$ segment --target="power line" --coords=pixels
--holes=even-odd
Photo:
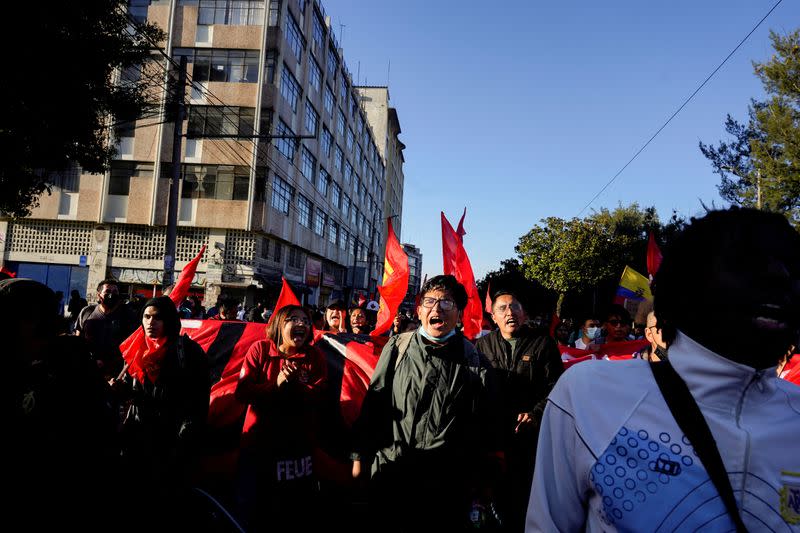
[[[767,12],[751,30],[726,57],[706,78],[667,120],[608,182],[599,191],[578,213],[578,217],[614,182],[617,178],[647,147],[693,98],[722,67],[768,17],[782,2],[782,0],[778,0],[774,6]]]

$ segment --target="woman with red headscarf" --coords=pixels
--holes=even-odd
[[[321,399],[320,393],[326,377],[326,361],[321,352],[310,344],[312,338],[311,317],[306,309],[289,304],[276,311],[268,330],[267,339],[253,344],[246,354],[235,393],[237,399],[248,405],[243,431],[237,497],[243,519],[250,530],[300,531],[311,530],[314,515],[312,502],[316,495],[316,482],[311,456],[316,433],[316,415]]]

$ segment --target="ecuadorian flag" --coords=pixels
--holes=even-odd
[[[620,283],[615,296],[614,303],[625,305],[625,301],[639,301],[648,300],[652,301],[653,297],[650,290],[648,278],[631,268],[626,266],[621,277]]]

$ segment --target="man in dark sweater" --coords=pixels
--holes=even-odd
[[[563,371],[560,353],[555,341],[543,331],[535,331],[526,325],[526,312],[518,299],[512,292],[500,291],[494,294],[492,304],[492,318],[498,329],[478,339],[476,345],[477,350],[486,356],[492,366],[500,399],[502,435],[507,467],[504,480],[500,485],[496,499],[502,513],[507,531],[523,531],[533,472],[539,427],[548,395]]]

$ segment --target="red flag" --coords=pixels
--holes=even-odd
[[[391,218],[388,218],[388,236],[386,246],[383,281],[382,286],[378,288],[380,295],[380,305],[377,317],[376,327],[369,335],[378,336],[388,330],[391,326],[395,316],[408,290],[409,270],[408,257],[398,240],[393,230]]]
[[[140,326],[121,344],[120,348],[128,373],[140,381],[144,379],[144,368],[142,360],[148,350],[143,328]],[[182,270],[168,297],[177,307],[187,296],[198,265],[206,249],[206,245],[203,245],[200,251]]]
[[[491,293],[490,282],[491,281],[487,282],[487,289],[486,293],[484,309],[486,313],[492,314],[492,302]]]
[[[268,330],[273,318],[282,307],[289,305],[294,305],[301,306],[300,302],[294,293],[286,279],[282,275],[282,286],[281,291],[277,300],[272,314],[267,324],[267,328]]]
[[[13,278],[16,277],[16,272],[9,270],[4,266],[2,267],[0,267],[0,272],[4,273]]]
[[[472,267],[460,238],[442,212],[441,216],[443,243],[443,255],[445,267],[445,274],[452,274],[464,287],[468,296],[467,306],[462,313],[463,333],[470,340],[475,339],[481,330],[482,318],[482,306],[475,282]]]
[[[651,280],[654,278],[660,266],[663,256],[655,240],[653,233],[651,232],[649,236],[647,252],[647,269]]]
[[[457,227],[456,232],[458,236],[460,241],[463,243],[463,236],[467,234],[463,226],[464,221],[466,213],[466,207],[465,207],[461,218]]]
[[[554,312],[551,317],[551,322],[549,328],[549,334],[551,337],[555,337],[555,333],[558,326],[561,322],[561,320],[559,316]]]

